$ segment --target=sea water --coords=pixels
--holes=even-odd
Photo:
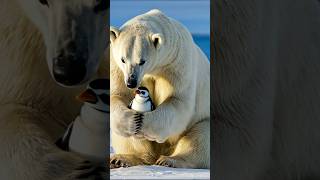
[[[200,35],[194,34],[196,35],[193,35],[194,42],[199,46],[206,55],[210,61],[210,36],[208,35]]]

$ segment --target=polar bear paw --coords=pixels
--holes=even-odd
[[[106,167],[102,166],[98,166],[94,165],[88,161],[83,161],[80,165],[73,170],[76,172],[74,176],[75,179],[100,179],[102,180],[106,178],[107,176],[106,177],[107,172],[106,171]]]
[[[175,162],[176,160],[167,156],[160,156],[160,158],[156,161],[156,165],[158,165],[168,167],[175,167]]]
[[[156,165],[164,166],[166,167],[181,168],[185,167],[185,161],[183,159],[175,157],[165,156],[160,156],[160,158],[156,161]]]
[[[134,135],[135,133],[135,135],[139,133],[142,127],[143,121],[143,117],[144,115],[140,113],[138,113],[138,112],[134,114],[132,122],[133,122],[130,127],[131,133],[132,131]]]
[[[85,179],[89,180],[106,179],[107,177],[107,167],[105,163],[101,164],[94,163],[89,161],[82,157],[77,154],[72,153],[68,152],[59,152],[52,153],[48,154],[44,157],[42,164],[44,162],[46,168],[44,173],[46,177],[51,175],[53,179],[69,180],[72,179]]]
[[[111,155],[110,162],[110,169],[124,167],[128,167],[140,165],[142,165],[145,163],[142,160],[134,155],[126,154],[116,154],[112,156]]]
[[[121,136],[128,137],[135,135],[139,133],[142,127],[143,121],[143,117],[144,115],[135,111],[136,110],[128,109],[123,109],[125,110],[120,110],[113,112],[112,117],[113,120],[111,122],[111,129],[117,134]]]

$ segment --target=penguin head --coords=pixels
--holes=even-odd
[[[135,92],[135,96],[138,96],[142,98],[148,98],[149,96],[149,92],[147,88],[145,87],[139,87]]]
[[[76,98],[80,101],[85,103],[84,104],[89,106],[97,110],[104,112],[109,112],[110,106],[109,90],[110,88],[110,80],[108,79],[95,79],[89,83],[85,91],[84,91]]]

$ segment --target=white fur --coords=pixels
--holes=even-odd
[[[106,42],[102,39],[106,38],[106,33],[104,32],[106,24],[105,19],[107,17],[100,14],[95,14],[92,12],[95,5],[95,0],[76,0],[66,1],[48,0],[49,7],[43,5],[37,0],[14,0],[12,4],[17,4],[14,6],[21,6],[18,11],[24,11],[23,15],[28,17],[36,26],[42,35],[44,44],[46,45],[46,57],[50,73],[52,74],[52,60],[58,56],[61,49],[66,49],[69,45],[70,42],[75,41],[78,43],[78,48],[81,48],[85,46],[81,41],[76,38],[80,35],[88,41],[89,46],[88,48],[89,54],[87,66],[87,73],[85,78],[81,83],[88,81],[96,71],[101,57],[101,53],[106,47]],[[88,31],[82,31],[79,29],[87,29]],[[72,52],[64,52],[67,53],[74,53]],[[81,18],[81,16],[85,17],[87,18]]]
[[[113,146],[117,154],[112,159],[121,159],[131,165],[141,164],[152,164],[157,163],[162,165],[169,163],[176,167],[209,168],[209,114],[210,98],[209,61],[199,47],[194,43],[191,35],[185,27],[175,20],[168,17],[158,10],[152,10],[130,20],[119,29],[111,26],[110,31],[116,36],[111,36],[111,122]],[[132,91],[126,87],[127,79],[132,72],[136,73],[139,85],[147,87],[157,108],[151,112],[144,113],[143,125],[140,134],[133,136],[136,125],[134,121],[135,111],[126,107],[132,97]],[[137,64],[143,58],[146,62],[141,66]],[[121,62],[121,56],[127,60],[125,64]],[[155,141],[162,144],[154,145],[151,141]],[[156,42],[155,37],[159,38]],[[122,154],[130,154],[125,156]]]

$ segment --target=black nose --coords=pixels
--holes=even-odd
[[[54,58],[53,63],[53,74],[56,81],[64,85],[68,86],[77,85],[84,80],[84,79],[86,75],[86,59],[80,58],[78,58],[72,55],[73,56],[63,56],[61,55],[56,58]]]
[[[130,77],[127,82],[127,87],[130,88],[136,88],[137,86],[137,80],[133,78]]]

